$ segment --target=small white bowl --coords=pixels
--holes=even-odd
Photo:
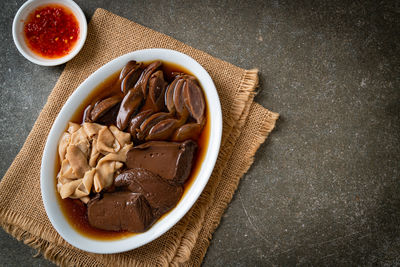
[[[48,136],[42,159],[40,179],[42,198],[47,215],[57,232],[70,244],[82,250],[95,253],[118,253],[134,249],[150,242],[162,235],[178,222],[188,211],[198,198],[206,185],[213,170],[219,151],[222,133],[222,113],[219,98],[214,83],[205,69],[194,59],[177,51],[165,49],[145,49],[126,54],[109,62],[100,68],[85,80],[68,99],[57,117]],[[74,112],[80,107],[82,102],[88,97],[89,93],[107,77],[121,69],[129,60],[144,61],[150,61],[159,60],[174,63],[183,67],[191,72],[197,77],[204,91],[207,100],[210,123],[210,134],[205,156],[198,173],[194,180],[176,207],[160,219],[147,231],[122,239],[109,241],[92,239],[81,234],[72,227],[61,210],[57,199],[55,170],[56,164],[58,142]]]
[[[29,0],[22,5],[16,14],[13,21],[12,31],[14,43],[21,54],[30,61],[36,64],[46,66],[53,66],[62,64],[68,61],[78,54],[85,42],[87,34],[87,23],[85,15],[79,6],[73,0]],[[34,53],[27,45],[24,36],[24,24],[29,14],[37,8],[47,4],[56,4],[64,6],[71,10],[78,21],[80,30],[79,36],[77,42],[71,51],[66,55],[60,58],[50,59],[42,57]]]

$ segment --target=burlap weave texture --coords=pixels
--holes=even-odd
[[[89,25],[87,40],[83,49],[75,58],[68,63],[48,99],[24,145],[0,183],[0,223],[7,232],[43,253],[45,257],[60,265],[100,266],[109,265],[149,266],[160,265],[200,265],[208,247],[211,236],[218,225],[223,212],[231,199],[240,179],[253,162],[255,152],[274,127],[278,114],[269,111],[253,101],[254,93],[258,81],[257,70],[244,70],[184,44],[172,38],[122,18],[102,9],[97,9]],[[210,74],[217,88],[221,103],[223,115],[223,135],[220,153],[210,180],[198,201],[182,220],[164,235],[147,245],[125,253],[106,255],[97,255],[79,250],[66,243],[55,231],[47,217],[42,203],[40,191],[40,167],[43,148],[52,124],[63,105],[72,92],[92,73],[107,62],[125,53],[146,48],[167,48],[182,52],[196,59]]]

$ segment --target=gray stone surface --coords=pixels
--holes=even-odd
[[[77,1],[89,19],[98,6],[175,38],[243,68],[260,68],[261,86],[256,100],[266,107],[281,114],[277,127],[257,153],[255,163],[244,177],[212,240],[203,266],[250,266],[307,264],[321,265],[400,265],[400,259],[400,48],[400,6],[398,2],[371,1],[265,1],[142,1],[106,0],[88,1]],[[11,30],[13,16],[24,1],[0,1],[1,52],[0,63],[0,178],[4,174],[22,145],[64,66],[54,67],[40,67],[25,60],[13,45]],[[42,258],[33,258],[34,251],[0,231],[0,266],[52,266]]]

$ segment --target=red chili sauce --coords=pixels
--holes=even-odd
[[[30,14],[25,22],[24,29],[26,43],[31,50],[40,56],[47,58],[59,58],[64,56],[70,52],[76,43],[79,37],[79,24],[73,13],[67,8],[61,5],[51,4],[39,7]]]

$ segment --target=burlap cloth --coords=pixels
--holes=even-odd
[[[0,183],[0,223],[7,232],[42,253],[44,257],[60,265],[100,266],[109,265],[113,266],[120,265],[139,266],[152,265],[200,265],[208,247],[213,232],[218,225],[224,211],[231,199],[240,179],[253,162],[255,152],[274,127],[278,114],[269,111],[253,101],[258,79],[257,70],[244,70],[184,44],[172,38],[122,18],[102,9],[97,9],[89,25],[87,41],[79,55],[69,62],[57,82],[24,145]],[[119,254],[103,255],[88,253],[75,248],[64,241],[54,229],[48,219],[43,206],[40,189],[40,168],[42,153],[48,133],[55,118],[69,96],[90,74],[109,61],[128,52],[146,48],[167,48],[180,51],[196,59],[210,74],[217,88],[221,102],[223,115],[223,132],[221,149],[212,175],[205,189],[196,203],[183,219],[169,231],[153,242],[134,250]]]

